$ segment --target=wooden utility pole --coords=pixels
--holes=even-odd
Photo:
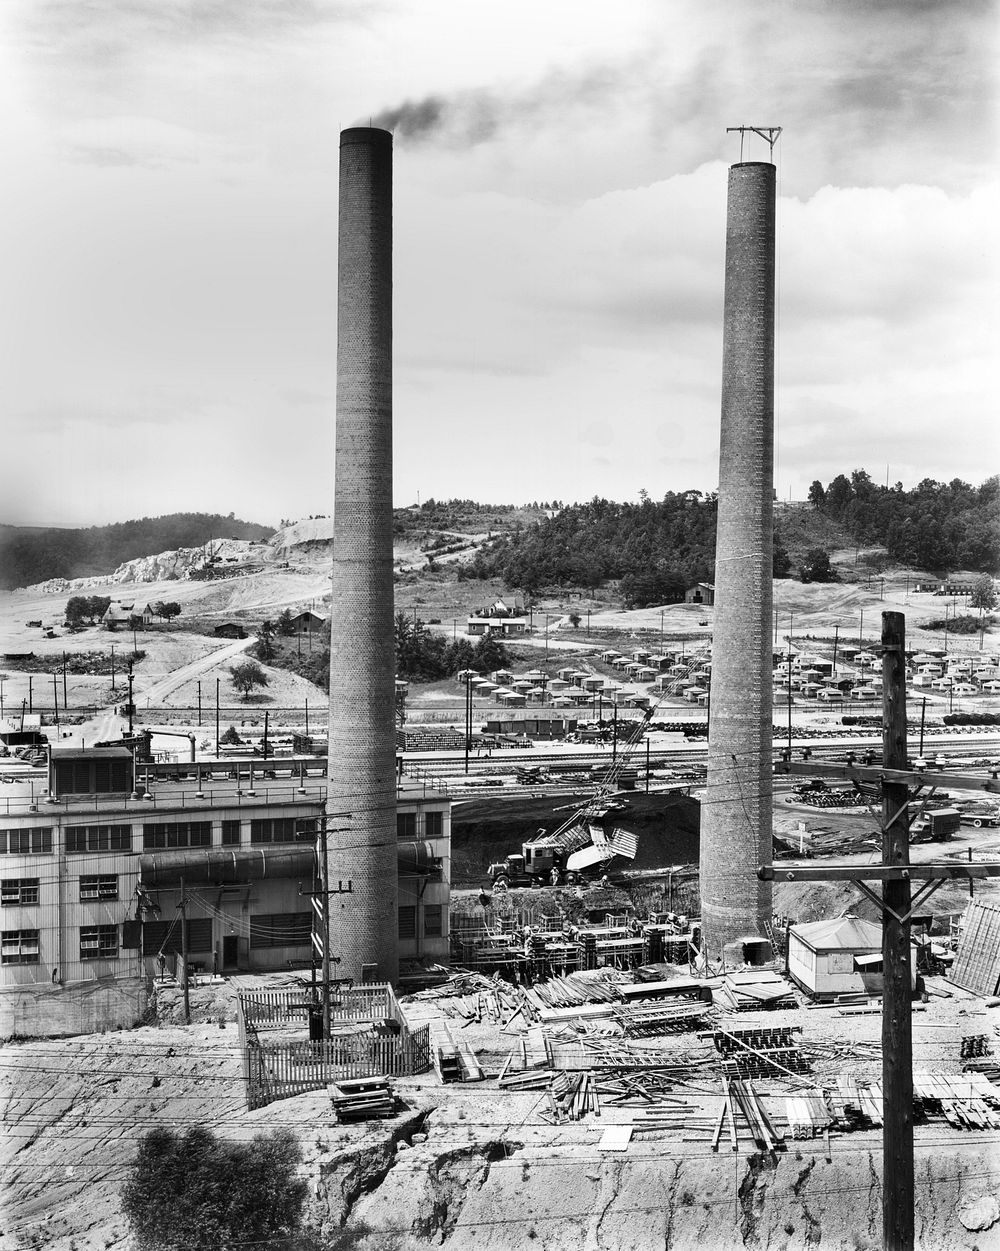
[[[187,903],[185,892],[185,882],[183,877],[180,877],[180,889],[181,897],[179,906],[181,910],[181,933],[182,983],[185,1023],[190,1024],[188,961],[189,956],[188,942]]]
[[[883,1008],[882,1031],[883,1067],[883,1244],[885,1251],[912,1251],[914,1238],[913,1104],[910,931],[912,914],[946,881],[967,878],[971,891],[974,878],[1000,878],[1000,863],[980,864],[946,862],[909,865],[909,805],[911,787],[939,786],[1000,792],[1000,780],[962,775],[932,774],[913,770],[908,766],[906,736],[904,617],[899,612],[882,613],[883,694],[883,761],[881,767],[787,761],[778,767],[781,772],[880,784],[882,789],[883,863],[871,866],[832,864],[806,867],[762,866],[757,873],[761,880],[797,882],[848,881],[881,910],[883,929]],[[920,883],[915,895],[911,895],[912,882]],[[881,895],[872,885],[882,883]]]
[[[883,1244],[886,1251],[912,1251],[914,1237],[913,1101],[910,932],[911,888],[908,876],[883,882],[883,1003],[882,1026],[883,1072]],[[883,723],[883,764],[886,769],[905,770],[907,766],[905,669],[905,617],[899,612],[882,612]],[[887,780],[882,783],[883,866],[903,867],[909,864],[909,786]]]

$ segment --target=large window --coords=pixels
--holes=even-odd
[[[312,915],[308,910],[303,912],[272,914],[259,914],[250,918],[250,948],[258,948],[297,946],[307,946],[311,943]]]
[[[67,854],[106,851],[131,851],[132,831],[130,825],[88,825],[67,827],[65,833]]]
[[[425,905],[423,909],[424,937],[442,937],[443,910],[442,905]]]
[[[118,900],[118,876],[113,875],[91,875],[81,876],[79,880],[80,895],[80,901]]]
[[[53,847],[51,827],[30,829],[0,829],[0,854],[34,854],[51,852]]]
[[[3,906],[15,906],[37,904],[39,900],[39,878],[10,878],[3,880],[0,886],[0,900]]]
[[[251,843],[294,842],[297,837],[297,827],[301,819],[293,817],[282,817],[251,820]]]
[[[443,834],[443,813],[440,811],[428,811],[425,816],[425,835],[428,839],[441,837]]]
[[[412,812],[407,812],[403,813],[397,813],[396,821],[397,827],[397,837],[407,839],[412,839],[416,837],[417,829],[417,822],[416,813]]]
[[[412,940],[416,938],[416,907],[412,905],[399,906],[398,913],[398,937],[402,940]]]
[[[39,962],[39,931],[35,929],[23,929],[19,930],[2,930],[2,964],[31,964]]]
[[[211,846],[211,821],[206,821],[194,822],[150,823],[143,825],[143,850],[165,849]]]
[[[222,845],[226,846],[239,845],[241,840],[241,824],[240,819],[222,820],[221,837]]]
[[[119,950],[118,925],[97,925],[80,928],[80,960],[105,959],[117,959]]]

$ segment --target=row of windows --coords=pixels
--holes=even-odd
[[[0,829],[0,854],[33,854],[51,852],[53,845],[51,828],[36,828],[31,830],[17,829]]]
[[[130,825],[114,825],[100,824],[94,825],[68,826],[65,832],[65,849],[67,854],[107,851],[130,851],[132,843],[132,831]]]
[[[119,952],[119,927],[115,924],[80,927],[80,960],[103,959],[117,959]],[[40,958],[39,943],[39,929],[2,930],[2,964],[37,964]]]
[[[132,827],[128,825],[95,824],[70,826],[65,829],[65,850],[69,854],[132,850]],[[211,821],[188,822],[148,823],[143,825],[143,849],[148,850],[210,846],[212,842]],[[292,842],[311,833],[308,820],[295,817],[254,819],[251,823],[251,844]],[[53,833],[50,827],[28,830],[0,829],[0,854],[32,854],[47,853],[53,851]],[[418,835],[417,813],[397,813],[397,836],[404,839],[415,839]],[[443,812],[431,811],[424,814],[424,838],[437,838],[443,835]],[[222,821],[221,842],[225,846],[240,845],[240,820]]]
[[[299,826],[310,824],[295,817],[282,817],[252,820],[251,825],[251,843],[292,842],[296,840]]]
[[[0,902],[4,906],[21,906],[39,904],[39,878],[6,878],[0,884]],[[79,878],[79,898],[81,902],[108,900],[115,900],[119,898],[118,876],[113,874],[84,875]]]
[[[417,837],[417,813],[413,812],[397,813],[397,837],[404,839],[413,839]],[[443,822],[444,814],[440,811],[429,811],[424,814],[424,837],[429,839],[441,837],[443,833]]]
[[[143,828],[143,850],[171,848],[202,847],[211,846],[212,821],[145,824]]]
[[[405,905],[398,908],[398,937],[402,940],[413,940],[417,939],[417,907],[413,905]],[[443,905],[424,905],[423,910],[423,937],[439,937],[443,935]]]

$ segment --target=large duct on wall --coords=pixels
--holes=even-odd
[[[335,486],[329,715],[328,842],[331,880],[352,881],[354,893],[331,896],[331,954],[341,960],[337,974],[360,979],[363,965],[376,965],[375,978],[394,982],[398,975],[392,531],[392,135],[379,128],[350,128],[341,133]]]
[[[704,942],[710,958],[717,959],[726,945],[742,937],[762,936],[771,916],[771,885],[757,880],[758,865],[772,862],[772,666],[771,662],[775,223],[775,166],[767,162],[747,162],[730,167],[728,191],[721,433],[707,788],[701,811],[700,883]]]

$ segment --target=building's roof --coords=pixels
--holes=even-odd
[[[132,752],[128,747],[118,746],[87,748],[64,747],[52,746],[51,751],[51,757],[54,762],[62,760],[77,759],[131,758]]]
[[[848,950],[859,948],[881,949],[882,935],[881,927],[868,921],[850,917],[832,919],[791,926],[791,933],[813,949],[825,949],[838,948]]]

